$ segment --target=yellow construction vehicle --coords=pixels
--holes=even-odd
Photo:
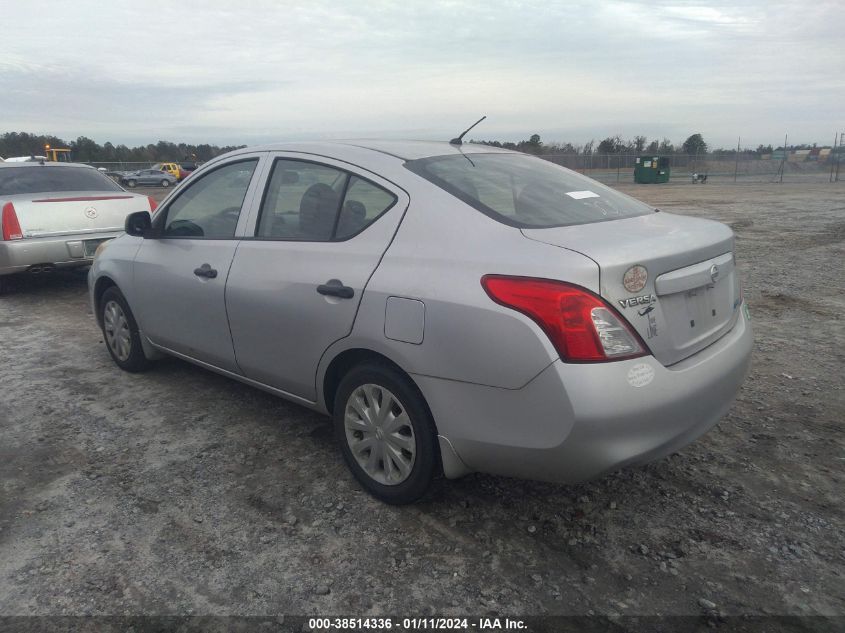
[[[67,148],[52,148],[49,144],[45,144],[45,155],[48,161],[59,162],[71,162],[71,150]]]

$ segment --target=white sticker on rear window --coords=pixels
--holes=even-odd
[[[572,198],[578,200],[587,198],[600,197],[597,193],[587,190],[583,191],[575,191],[565,193]]]

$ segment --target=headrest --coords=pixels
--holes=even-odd
[[[309,237],[326,239],[330,238],[338,208],[339,197],[332,187],[324,183],[315,183],[307,189],[300,202],[300,229],[304,237]]]

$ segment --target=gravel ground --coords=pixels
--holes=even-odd
[[[845,526],[843,522],[843,399],[845,187],[841,184],[622,186],[625,190],[663,209],[727,221],[738,235],[738,256],[756,333],[753,371],[728,416],[701,440],[667,459],[583,485],[561,486],[478,475],[447,483],[432,499],[411,507],[388,507],[362,493],[343,465],[325,417],[177,360],[167,360],[145,375],[124,374],[111,363],[88,307],[84,274],[66,273],[22,283],[0,305],[0,614],[444,614],[684,614],[708,617],[736,614],[845,615]]]

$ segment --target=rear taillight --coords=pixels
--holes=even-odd
[[[23,239],[23,234],[13,204],[9,202],[2,207],[2,236],[4,241]]]
[[[158,204],[155,199],[148,195],[148,199],[150,207],[150,214],[154,214],[158,206]]]
[[[533,278],[486,275],[481,280],[482,285],[489,296],[497,303],[520,312],[532,319],[542,328],[564,361],[571,362],[602,362],[626,359],[646,355],[646,347],[640,338],[624,321],[609,304],[593,293],[581,287],[557,281]]]

